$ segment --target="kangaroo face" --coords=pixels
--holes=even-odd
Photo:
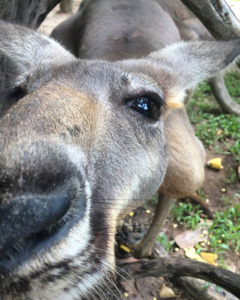
[[[145,76],[134,76],[130,73],[104,62],[85,62],[77,61],[58,68],[47,82],[19,101],[4,114],[0,121],[0,203],[0,275],[0,293],[6,299],[28,299],[75,299],[67,297],[81,297],[94,285],[106,280],[107,274],[114,269],[114,236],[117,218],[128,210],[136,206],[156,191],[164,176],[167,164],[167,157],[162,118],[165,109],[160,88]],[[26,89],[32,84],[30,77],[24,85]]]

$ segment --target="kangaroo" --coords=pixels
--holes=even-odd
[[[0,290],[1,300],[55,300],[98,299],[102,288],[108,285],[115,268],[114,255],[114,236],[117,222],[127,211],[139,205],[157,190],[163,181],[166,171],[168,158],[164,127],[164,121],[178,103],[183,99],[185,90],[193,87],[200,81],[213,75],[233,62],[240,53],[240,41],[224,42],[204,42],[178,43],[139,59],[134,59],[112,62],[97,60],[78,60],[55,41],[29,29],[0,21],[0,75],[1,82],[0,99],[1,107],[0,130]]]
[[[168,13],[175,23],[178,28],[180,35],[182,40],[196,40],[200,39],[209,40],[213,39],[211,35],[208,31],[195,15],[179,0],[156,0],[163,10]]]
[[[125,0],[120,1],[113,1],[85,1],[80,7],[79,12],[61,24],[53,31],[52,36],[59,41],[74,54],[78,57],[83,57],[89,59],[103,59],[112,61],[116,61],[131,58],[143,57],[154,51],[160,50],[168,45],[181,40],[178,28],[170,16],[164,11],[159,3],[165,1],[148,1],[140,0],[133,3]],[[197,139],[191,126],[183,102],[183,94],[174,93],[171,97],[175,98],[177,102],[182,103],[182,107],[177,109],[173,109],[163,116],[165,127],[165,134],[167,141],[169,156],[167,172],[164,181],[159,190],[159,199],[154,218],[148,233],[143,240],[139,243],[132,245],[132,252],[135,257],[147,257],[153,255],[152,248],[159,233],[160,233],[163,223],[176,199],[186,197],[191,195],[202,185],[204,178],[205,151],[201,142]],[[148,66],[151,73],[152,67]],[[102,18],[98,18],[99,14]]]

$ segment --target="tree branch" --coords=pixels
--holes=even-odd
[[[227,40],[236,38],[240,37],[240,24],[238,20],[227,3],[223,0],[181,0],[202,22],[212,35],[217,39]]]
[[[152,276],[157,277],[171,277],[190,276],[206,280],[215,284],[223,288],[231,293],[236,296],[240,298],[240,276],[230,271],[204,263],[188,259],[170,258],[160,258],[152,260],[140,260],[136,262],[132,263],[125,263],[118,266],[124,270],[123,276],[127,279],[134,277],[136,278]]]

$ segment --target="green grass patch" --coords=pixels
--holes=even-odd
[[[207,82],[203,82],[198,87],[188,104],[187,109],[190,120],[195,126],[195,131],[196,135],[204,144],[207,147],[214,145],[216,142],[221,141],[223,146],[221,148],[218,144],[216,149],[218,153],[229,155],[229,154],[233,155],[234,159],[240,163],[240,117],[238,116],[223,114],[220,110],[216,101],[211,93],[210,87]],[[235,95],[239,101],[240,99],[240,74],[236,72],[227,74],[226,81],[230,94]]]
[[[209,238],[213,251],[216,253],[225,252],[223,251],[231,249],[237,252],[240,248],[240,206],[237,202],[232,205],[226,211],[222,212],[216,212],[215,217],[212,224],[209,229]]]
[[[232,250],[236,252],[240,251],[240,204],[235,199],[235,197],[239,197],[239,194],[235,194],[234,196],[229,199],[223,196],[223,200],[227,206],[226,210],[222,212],[216,212],[213,221],[212,225],[208,229],[208,237],[210,244],[209,246],[214,253],[222,253],[228,250]],[[199,209],[199,205],[195,205],[187,202],[177,202],[171,210],[171,216],[173,220],[178,222],[183,225],[187,228],[195,229],[199,227],[201,210]],[[173,243],[168,241],[166,237],[162,234],[158,239],[163,245],[169,249],[172,247]],[[204,250],[200,244],[195,244],[198,253]]]
[[[199,205],[195,205],[191,203],[185,202],[178,202],[173,205],[173,206],[171,210],[171,215],[173,219],[173,220],[185,225],[186,228],[196,229],[198,226],[200,222],[200,215],[202,212]]]
[[[226,74],[225,79],[225,84],[228,90],[230,95],[232,96],[233,100],[240,104],[240,73],[238,72],[230,72]]]
[[[174,240],[169,241],[166,235],[162,232],[161,232],[157,238],[158,242],[163,245],[165,249],[167,252],[172,248],[175,243]]]

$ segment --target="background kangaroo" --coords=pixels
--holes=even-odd
[[[164,4],[172,14],[173,7],[163,1],[145,1],[143,0],[132,3],[128,1],[109,1],[87,1],[82,4],[78,13],[58,26],[53,32],[52,36],[62,42],[65,47],[78,57],[82,57],[90,59],[96,58],[116,61],[128,58],[136,57],[142,57],[152,52],[165,47],[168,45],[181,40],[178,28],[177,27],[170,16],[163,10],[159,4]],[[159,202],[154,219],[149,232],[141,243],[134,246],[132,250],[137,257],[148,256],[152,254],[152,247],[161,229],[163,223],[176,198],[189,196],[200,187],[204,179],[204,174],[205,152],[202,143],[196,138],[187,116],[186,110],[183,103],[184,92],[180,90],[175,92],[170,96],[177,102],[181,102],[183,107],[169,111],[164,117],[165,131],[168,146],[169,158],[167,172],[163,183],[159,192]],[[175,2],[175,9],[184,13],[187,18],[187,8],[179,2]],[[146,66],[150,71],[152,66]],[[97,17],[101,14],[101,18]]]
[[[167,167],[167,154],[163,126],[164,120],[171,112],[176,95],[184,97],[184,91],[192,87],[202,80],[227,67],[240,54],[240,42],[200,42],[176,44],[142,58],[115,62],[78,60],[54,41],[26,28],[1,22],[0,43],[1,67],[0,67],[2,115],[0,119],[0,293],[3,300],[52,299],[88,299],[101,297],[101,286],[109,285],[109,278],[114,270],[114,235],[117,222],[129,209],[138,205],[155,192],[161,184]]]

